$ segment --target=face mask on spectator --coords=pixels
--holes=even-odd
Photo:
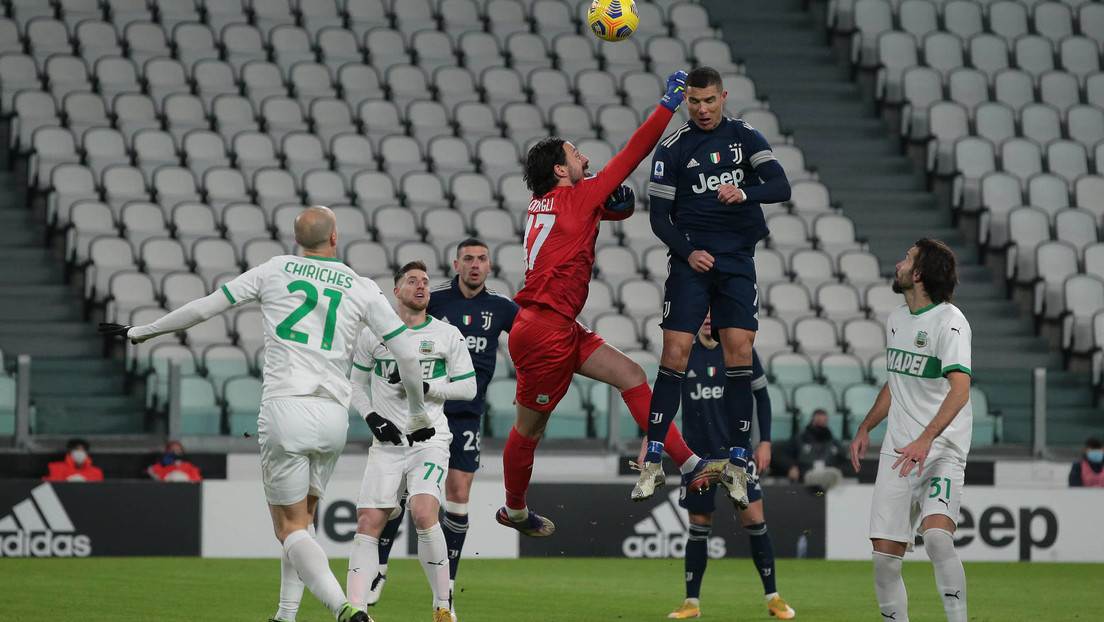
[[[77,448],[79,449],[74,449],[70,452],[70,456],[76,465],[80,466],[84,464],[88,457],[87,451]]]
[[[1094,449],[1086,452],[1086,458],[1090,463],[1097,464],[1104,462],[1104,449]]]

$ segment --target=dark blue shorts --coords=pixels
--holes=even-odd
[[[704,274],[694,271],[687,262],[673,257],[670,262],[670,272],[665,284],[662,328],[693,334],[700,329],[707,312],[711,312],[711,323],[714,328],[737,328],[755,331],[758,327],[758,295],[753,257],[748,255],[715,255],[714,267]]]
[[[481,421],[480,417],[448,416],[449,427],[453,437],[450,444],[450,453],[449,468],[471,473],[476,472],[479,467],[481,432]]]
[[[680,485],[679,506],[695,513],[710,513],[716,510],[715,495],[718,490],[724,490],[722,486],[718,483],[705,492],[697,493],[688,491],[688,479],[684,477]],[[748,468],[751,475],[747,491],[750,504],[763,498],[762,488],[758,476],[758,472],[753,460],[748,459]]]

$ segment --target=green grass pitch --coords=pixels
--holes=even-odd
[[[276,610],[280,565],[274,560],[229,560],[186,558],[92,558],[88,559],[0,559],[0,619],[8,622],[70,619],[86,621],[226,621],[265,622]],[[456,608],[462,622],[591,621],[659,622],[683,600],[682,560],[570,559],[525,559],[521,560],[465,560],[461,565]],[[966,563],[971,620],[997,622],[1067,620],[1098,621],[1104,619],[1104,564]],[[814,560],[778,560],[779,590],[795,609],[799,620],[879,621],[870,563]],[[747,559],[710,560],[703,587],[703,620],[768,620],[757,575]],[[393,560],[382,601],[369,611],[377,622],[431,621],[430,594],[423,573],[415,560]],[[937,622],[945,620],[935,588],[930,564],[917,562],[904,565],[910,600],[910,621]],[[323,622],[334,619],[308,593],[298,617],[299,622]],[[331,565],[343,586],[346,561],[334,559]]]

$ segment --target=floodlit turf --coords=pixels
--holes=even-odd
[[[160,621],[265,621],[275,613],[280,565],[274,560],[219,560],[188,558],[94,558],[74,560],[46,559],[0,559],[0,620]],[[528,559],[524,560],[465,560],[462,565],[456,605],[461,622],[590,621],[659,622],[683,600],[682,560],[566,559]],[[1104,564],[970,563],[966,565],[970,597],[970,620],[993,622],[1071,620],[1098,621],[1104,619]],[[870,563],[811,560],[780,560],[777,569],[781,593],[797,611],[799,620],[879,621]],[[747,559],[711,560],[703,588],[703,620],[768,620],[757,575]],[[393,560],[382,601],[369,612],[379,622],[431,620],[430,598],[424,575],[415,560]],[[905,563],[905,579],[910,598],[910,620],[915,622],[945,621],[934,585],[930,563]],[[299,622],[324,622],[333,618],[308,594],[298,618]],[[345,559],[331,563],[340,582],[344,585]]]

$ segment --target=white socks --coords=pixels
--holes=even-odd
[[[901,573],[902,565],[902,557],[874,551],[872,555],[874,570],[876,598],[884,621],[903,622],[908,622],[907,605],[907,595]]]
[[[418,557],[433,592],[434,608],[450,609],[449,570],[449,563],[446,542],[440,524],[435,524],[431,527],[423,530],[417,530],[418,542]]]
[[[337,617],[346,602],[345,594],[330,569],[328,559],[324,551],[306,530],[298,530],[288,535],[283,544],[285,554],[305,586],[325,606]]]
[[[353,547],[349,561],[349,568],[347,576],[347,588],[349,602],[355,607],[363,609],[367,606],[367,600],[371,585],[379,571],[378,539],[364,534],[357,533],[354,537]]]
[[[943,604],[948,622],[967,622],[967,597],[966,580],[963,566],[954,546],[953,535],[944,529],[929,529],[923,533],[925,549],[933,565],[936,584]]]
[[[304,585],[298,574],[285,553],[281,554],[281,583],[279,601],[279,607],[274,619],[286,622],[294,622],[299,608],[304,590]],[[316,532],[315,528],[313,524],[307,526],[307,531],[311,538],[315,538]]]
[[[685,462],[678,467],[681,474],[687,474],[694,470],[700,462],[700,457],[693,453]]]

